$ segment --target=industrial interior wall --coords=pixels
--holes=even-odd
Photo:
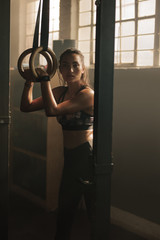
[[[58,192],[62,168],[63,166],[63,151],[62,132],[60,127],[55,118],[46,118],[44,111],[29,113],[24,113],[20,112],[19,105],[24,83],[24,79],[19,74],[17,70],[17,63],[18,57],[25,49],[25,20],[23,16],[25,16],[25,0],[12,0],[11,15],[11,109],[12,113],[11,136],[11,173],[10,177],[12,188],[20,193],[25,194],[25,196],[50,209],[55,209],[57,206]],[[67,1],[61,1],[60,24],[60,39],[68,39],[72,38],[71,33],[71,21],[69,17],[71,14],[71,0]],[[41,95],[40,91],[39,84],[35,84],[34,91],[34,97]],[[51,82],[53,87],[60,85],[57,74]],[[72,35],[76,35],[75,31],[72,31]],[[77,7],[76,3],[74,1],[74,7]]]
[[[160,220],[158,212],[160,199],[160,192],[158,184],[160,181],[160,176],[159,172],[160,166],[160,149],[159,145],[160,141],[160,93],[159,95],[160,83],[159,79],[160,73],[160,69],[150,69],[115,69],[114,74],[114,94],[113,117],[113,144],[114,166],[112,176],[111,203],[113,206],[154,222],[160,224]],[[52,142],[53,136],[59,136],[58,141],[61,141],[61,130],[53,118],[46,121],[46,117],[43,113],[27,115],[19,112],[19,106],[20,96],[24,81],[18,77],[18,73],[15,69],[11,74],[12,104],[12,128],[12,156],[12,160],[17,159],[15,164],[19,164],[17,160],[28,153],[32,154],[34,148],[34,153],[30,161],[31,168],[36,167],[37,175],[35,179],[24,179],[24,182],[20,181],[20,177],[24,177],[25,175],[20,176],[19,165],[14,165],[15,169],[18,173],[15,180],[28,187],[31,188],[28,182],[36,182],[40,188],[38,191],[35,185],[29,190],[37,194],[40,198],[45,199],[47,190],[49,197],[49,207],[54,207],[53,201],[57,187],[54,189],[53,184],[53,165],[60,168],[62,163],[58,163],[58,157],[62,161],[62,145],[55,149],[60,155],[54,155],[52,149],[53,145],[58,143]],[[11,63],[11,67],[15,67],[18,54],[20,49],[24,50],[22,46],[12,36],[19,36],[18,29],[22,23],[18,23],[17,17],[11,20],[15,27],[11,30]],[[61,39],[72,38],[69,32],[70,24],[68,24],[68,32],[63,27],[60,33]],[[61,4],[68,4],[66,10],[69,11],[70,1],[61,1]],[[89,72],[92,77],[91,81],[93,86],[94,70],[92,68]],[[35,93],[39,94],[38,86]],[[22,139],[26,139],[24,143],[22,143]],[[50,159],[46,167],[47,159]],[[49,175],[45,174],[47,169]],[[35,133],[33,139],[33,130]],[[27,156],[25,162],[28,162]],[[61,11],[61,15],[65,14]],[[14,0],[14,3],[19,2]]]
[[[114,74],[114,96],[113,129],[113,144],[114,166],[112,178],[111,204],[113,206],[126,211],[153,222],[160,224],[159,210],[160,194],[160,187],[159,189],[160,176],[159,172],[160,166],[160,96],[159,92],[160,86],[160,69],[147,68],[149,69],[115,69]]]

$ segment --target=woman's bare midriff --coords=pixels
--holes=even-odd
[[[74,148],[86,142],[90,142],[91,146],[92,145],[93,135],[93,131],[91,128],[91,130],[75,131],[73,131],[63,130],[64,142],[64,147],[70,149]]]

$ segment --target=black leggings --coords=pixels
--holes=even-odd
[[[71,228],[73,221],[75,213],[77,209],[82,196],[84,196],[86,206],[89,219],[91,223],[91,227],[93,227],[94,218],[95,212],[95,186],[93,182],[93,171],[92,150],[90,144],[87,142],[75,148],[70,150],[66,149],[64,151],[64,166],[62,178],[60,187],[59,196],[58,216],[57,219],[57,230],[55,240],[69,240],[70,236]]]

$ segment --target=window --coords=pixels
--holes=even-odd
[[[160,4],[160,0],[116,0],[116,12],[115,35],[115,66],[120,67],[126,66],[129,67],[153,67],[160,66]],[[96,16],[96,12],[95,1],[91,0],[79,0],[79,21],[78,44],[78,48],[84,53],[86,60],[88,66],[94,64],[95,48],[95,34]]]
[[[36,21],[39,5],[39,1],[32,1],[28,3],[27,2],[26,13],[26,45],[25,49],[31,48],[33,44],[33,38],[35,27]],[[59,11],[60,5],[60,0],[50,0],[50,10],[49,29],[49,38],[48,45],[52,50],[53,46],[53,39],[56,40],[60,39],[59,38],[59,21],[60,9]],[[46,60],[41,54],[39,60],[41,65],[46,65]],[[28,63],[29,57],[30,56],[27,56],[24,61],[24,62]]]
[[[33,37],[37,15],[39,5],[39,1],[34,1],[27,3],[26,14],[27,18],[26,19],[26,49],[32,47],[33,41]],[[59,16],[60,12],[59,10],[60,4],[60,0],[50,0],[50,18],[49,27],[50,25],[49,34],[49,46],[52,50],[53,39],[56,40],[60,39],[59,38]]]
[[[95,0],[79,0],[79,21],[78,40],[78,47],[83,53],[85,58],[85,62],[86,66],[90,66],[90,65],[94,64],[95,60],[95,33],[96,17],[96,13]]]
[[[116,0],[116,12],[115,35],[115,65],[118,66],[148,67],[160,66],[159,43],[160,45],[159,37],[160,7],[159,0]]]

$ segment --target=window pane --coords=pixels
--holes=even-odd
[[[121,25],[121,36],[125,36],[134,35],[135,33],[135,22],[134,21],[130,21],[128,22],[122,22]]]
[[[120,63],[119,59],[120,59],[119,55],[120,57],[120,53],[119,52],[115,52],[114,55],[114,63],[116,64]]]
[[[59,28],[59,8],[60,0],[51,0],[50,3],[50,14],[49,31],[50,31],[49,36],[49,46],[53,47],[52,46],[52,41],[53,37],[50,36],[54,36],[55,41],[56,40],[59,39],[59,32],[58,34]],[[28,46],[28,39],[26,42],[26,46],[27,48],[32,46],[34,30],[35,30],[35,24],[37,16],[39,4],[39,1],[34,1],[36,2],[27,3],[27,7],[26,22],[26,40],[29,35],[30,35],[30,39],[32,39],[32,41],[30,41],[30,46]],[[53,31],[58,31],[54,34],[53,35]],[[41,25],[41,23],[39,24]],[[41,26],[40,27],[41,30]]]
[[[122,4],[122,20],[134,18],[135,16],[135,5],[134,0],[121,0]]]
[[[30,37],[26,37],[26,49],[32,47],[33,41],[33,37],[31,36],[32,37],[28,36]]]
[[[58,5],[58,7],[54,8],[56,7],[50,9],[50,19],[58,19],[59,17],[59,10],[58,12],[59,7]]]
[[[96,24],[96,11],[94,11],[93,14],[93,24]]]
[[[39,62],[41,66],[47,66],[47,62],[45,58],[45,57],[42,56],[44,55],[40,55]]]
[[[80,12],[89,11],[91,11],[91,0],[80,0],[79,4],[79,8]]]
[[[138,51],[137,54],[137,66],[153,66],[153,51]]]
[[[53,33],[49,33],[49,36],[48,45],[52,50],[53,48]],[[55,40],[55,39],[54,38],[54,40]]]
[[[27,12],[30,13],[35,11],[35,3],[33,2],[29,3],[27,5]]]
[[[33,24],[30,24],[26,25],[26,34],[28,35],[32,35],[34,32],[35,25]]]
[[[59,30],[59,14],[60,16],[59,7],[59,0],[57,1],[53,0],[55,1],[51,0],[53,1],[50,1],[50,21],[49,25],[50,29],[49,30],[50,32]]]
[[[120,38],[115,38],[114,46],[115,45],[114,47],[116,52],[117,51],[120,50]]]
[[[91,28],[90,27],[86,27],[84,28],[80,28],[79,31],[79,38],[77,39],[82,40],[90,40],[90,36]]]
[[[54,20],[51,20],[49,24],[49,30],[50,32],[54,30]]]
[[[153,49],[154,47],[154,35],[148,35],[144,36],[139,36],[138,39],[138,45],[137,49],[139,50],[146,49]]]
[[[120,23],[116,23],[115,26],[115,37],[121,36],[120,35]]]
[[[94,65],[95,63],[95,51],[93,54],[93,58],[92,61]]]
[[[96,27],[94,25],[93,30],[93,38],[95,41],[96,37]]]
[[[138,23],[138,34],[141,34],[154,33],[155,29],[155,19],[153,18],[151,19],[139,20]]]
[[[122,38],[121,41],[121,48],[122,52],[124,50],[134,50],[134,37],[125,37],[127,38]]]
[[[154,15],[155,13],[155,4],[156,6],[155,2],[156,4],[155,0],[147,0],[143,1],[140,1],[138,5],[138,10],[139,8],[138,15],[140,17]]]
[[[134,61],[134,52],[132,51],[130,52],[121,52],[121,63],[133,63]]]
[[[60,0],[51,0],[50,3],[50,8],[57,8],[58,9],[60,5]]]
[[[50,21],[49,32],[50,30],[50,32],[59,30],[59,19],[55,19],[55,20]]]
[[[27,22],[27,24],[33,23],[35,20],[35,16],[36,18],[35,13],[32,12],[32,13],[27,14],[26,20]]]
[[[91,23],[91,12],[86,12],[84,13],[80,13],[79,18],[79,25],[81,26],[90,25]]]
[[[120,20],[120,0],[116,0],[116,21]]]
[[[86,66],[90,66],[90,54],[88,53],[83,53],[84,57],[85,64]]]
[[[93,44],[93,52],[95,52],[95,46],[96,48],[95,43],[95,39],[92,44]]]
[[[78,47],[82,52],[89,52],[90,50],[90,41],[81,41],[83,42],[79,42]]]
[[[53,34],[53,38],[54,40],[58,40],[59,38],[59,32],[58,31],[56,32],[51,33]]]

